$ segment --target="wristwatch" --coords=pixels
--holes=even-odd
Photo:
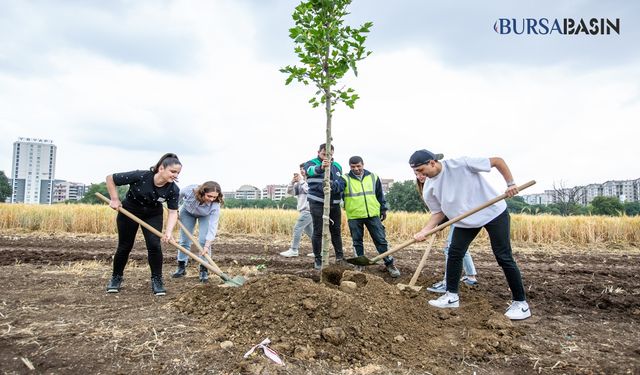
[[[507,187],[510,187],[516,185],[514,181],[512,180],[507,182]]]

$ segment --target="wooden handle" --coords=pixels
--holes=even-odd
[[[464,213],[450,220],[435,227],[431,230],[425,234],[425,237],[433,234],[467,217],[508,197],[506,193],[504,193],[479,206]],[[402,249],[407,246],[416,241],[414,238],[411,243],[408,241],[395,248],[394,248],[371,259],[371,262],[375,262]],[[518,186],[518,190],[521,191],[535,184],[535,180],[532,180],[522,185]]]
[[[432,234],[427,247],[415,272],[409,283],[410,288],[411,287],[415,285],[420,274],[427,260],[436,237],[436,234]]]
[[[122,207],[118,207],[118,211],[125,215],[139,224],[160,238],[164,237],[162,233],[127,210]],[[190,257],[204,266],[213,272],[217,275],[219,274],[216,271],[213,266],[204,261],[194,254],[177,243],[175,240],[171,240],[170,244],[174,246],[186,254]],[[100,199],[109,205],[110,200],[100,193],[96,191],[95,195]]]
[[[199,242],[193,235],[184,225],[179,219],[177,222],[181,229],[187,236],[192,242],[200,252],[203,252],[203,249]],[[223,273],[217,265],[211,258],[208,253],[205,253],[205,257],[210,264],[217,269],[219,273]]]

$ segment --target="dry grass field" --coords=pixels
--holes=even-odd
[[[512,240],[532,244],[563,244],[576,246],[595,245],[610,245],[614,247],[637,246],[640,242],[640,217],[573,216],[569,217],[542,215],[513,214],[512,219]],[[114,234],[116,231],[114,219],[116,213],[105,205],[5,205],[0,205],[0,230],[37,231],[49,233],[69,233]],[[287,237],[291,235],[293,226],[297,217],[297,212],[292,210],[264,209],[223,209],[220,224],[220,231],[231,234],[244,234],[278,236]],[[396,239],[409,238],[421,228],[428,220],[428,214],[419,213],[391,212],[385,222],[388,237]],[[343,215],[343,235],[348,237],[348,228],[345,215]],[[480,236],[485,236],[483,231]]]

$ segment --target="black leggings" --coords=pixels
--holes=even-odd
[[[524,301],[526,298],[520,271],[513,257],[510,241],[510,217],[508,211],[506,210],[484,226],[488,233],[490,240],[492,250],[497,261],[503,270],[514,301]],[[459,281],[461,276],[462,266],[462,260],[470,244],[482,228],[461,228],[456,226],[453,232],[453,237],[449,249],[448,258],[446,267],[447,287],[447,291],[454,293],[458,293]]]
[[[122,213],[118,213],[116,221],[118,230],[118,244],[113,263],[113,275],[117,275],[122,276],[131,251],[133,247],[137,231],[140,225]],[[162,276],[163,257],[160,238],[143,227],[142,229],[148,253],[148,261],[151,271],[152,276]],[[150,210],[137,210],[127,209],[139,218],[154,228],[161,232],[163,225],[163,217],[162,208]]]

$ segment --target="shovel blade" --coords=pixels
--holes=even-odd
[[[422,286],[417,286],[409,284],[403,284],[399,283],[395,285],[401,290],[412,290],[418,292],[422,289]]]
[[[245,282],[245,278],[242,276],[237,276],[233,278],[226,277],[228,278],[223,278],[225,286],[226,285],[232,287],[238,287],[242,286]]]
[[[376,264],[376,262],[372,262],[370,259],[365,256],[357,256],[359,257],[349,258],[345,259],[346,262],[354,265],[361,266],[365,266],[372,265]]]

